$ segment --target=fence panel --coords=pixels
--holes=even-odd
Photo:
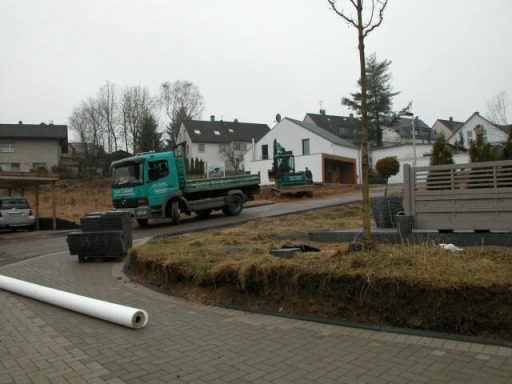
[[[512,231],[512,161],[495,161],[497,162],[473,163],[411,168],[408,164],[404,167],[404,208],[406,214],[414,216],[414,229],[455,230],[487,230]]]

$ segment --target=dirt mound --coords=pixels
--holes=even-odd
[[[268,270],[255,265],[240,278],[240,272],[228,264],[211,279],[199,281],[187,271],[175,266],[167,266],[132,255],[129,266],[130,272],[137,277],[138,282],[159,287],[190,300],[215,305],[235,305],[254,310],[268,310],[282,313],[357,322],[373,325],[405,328],[498,339],[512,340],[512,285],[500,286],[433,287],[395,278],[371,278],[361,275],[352,275],[333,276],[318,272],[307,272],[295,266],[282,266]]]

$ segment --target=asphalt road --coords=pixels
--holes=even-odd
[[[229,225],[234,225],[260,218],[284,215],[358,201],[361,199],[361,191],[355,191],[346,194],[313,199],[301,198],[296,201],[277,203],[264,202],[260,203],[253,202],[242,211],[241,215],[232,217],[225,216],[222,212],[214,212],[207,218],[203,218],[193,215],[189,217],[183,215],[179,225],[173,227],[169,220],[154,221],[147,227],[139,227],[134,223],[132,235],[135,241],[156,236],[175,235]],[[6,265],[40,256],[47,255],[68,251],[67,236],[68,231],[40,231],[28,232],[21,230],[16,232],[2,231],[0,235],[0,266]],[[382,189],[375,189],[372,193],[382,195]]]

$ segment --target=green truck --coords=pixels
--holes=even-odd
[[[180,145],[175,151],[156,153],[145,153],[113,162],[111,166],[112,174],[111,194],[114,210],[128,211],[137,221],[139,225],[144,226],[148,224],[149,219],[160,218],[170,218],[173,225],[178,225],[181,213],[188,215],[194,213],[200,216],[207,216],[214,210],[222,210],[225,215],[230,216],[238,215],[242,212],[244,203],[249,200],[254,200],[254,195],[260,192],[260,174],[255,174],[207,179],[187,179],[185,167],[185,149]]]

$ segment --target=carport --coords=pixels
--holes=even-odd
[[[356,160],[346,157],[324,154],[322,155],[323,165],[323,180],[328,183],[349,184],[357,184]]]
[[[40,202],[39,197],[39,186],[45,184],[52,184],[52,226],[53,230],[56,230],[56,207],[55,184],[59,179],[59,174],[50,173],[0,172],[0,188],[7,189],[7,193],[10,197],[12,193],[12,189],[20,189],[22,194],[25,188],[35,188],[35,194],[36,198],[35,205],[36,225],[36,229],[39,229],[39,206]]]

